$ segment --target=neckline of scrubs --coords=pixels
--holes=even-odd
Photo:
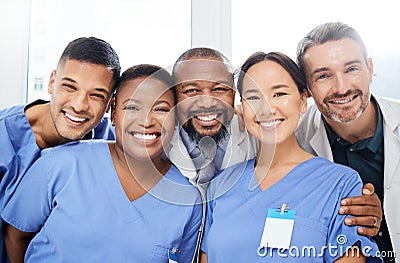
[[[305,176],[300,176],[303,172],[305,166],[308,166],[309,163],[319,159],[319,157],[315,156],[297,165],[291,170],[287,174],[266,190],[262,191],[258,183],[256,187],[251,187],[256,181],[254,170],[254,165],[255,159],[248,163],[250,171],[247,175],[242,177],[244,181],[243,186],[241,187],[244,198],[248,201],[244,203],[249,207],[249,209],[258,215],[260,212],[257,205],[254,203],[261,202],[265,202],[265,200],[270,200],[269,203],[272,204],[272,208],[277,208],[285,202],[285,195],[287,195],[289,190],[288,186],[299,183],[304,180]],[[267,210],[262,212],[266,214]]]
[[[36,155],[40,150],[36,143],[36,138],[33,131],[31,126],[24,112],[26,106],[22,105],[18,105],[20,106],[16,108],[17,113],[18,112],[22,111],[24,114],[16,115],[17,121],[7,122],[8,133],[12,142],[14,146],[14,149],[18,155],[21,159],[21,165],[26,164],[25,159],[31,160],[32,158],[37,159]],[[14,132],[19,131],[21,132]]]
[[[118,211],[121,212],[127,223],[134,221],[142,217],[146,214],[154,210],[156,205],[158,204],[157,199],[148,192],[139,198],[133,201],[130,201],[123,188],[113,163],[111,154],[107,142],[104,145],[105,154],[108,164],[111,169],[110,176],[106,176],[110,182],[105,185],[109,185],[111,187],[107,187],[109,194],[114,200],[117,206]],[[164,177],[169,176],[172,166],[167,172],[157,183],[152,189],[158,185],[162,181]]]

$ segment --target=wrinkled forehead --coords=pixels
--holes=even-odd
[[[200,80],[207,81],[215,82],[228,83],[233,84],[233,75],[231,72],[230,66],[221,61],[213,59],[192,59],[179,62],[174,69],[175,80],[176,84],[184,83],[184,82]]]

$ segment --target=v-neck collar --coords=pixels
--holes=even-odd
[[[243,184],[241,184],[241,189],[244,197],[247,201],[246,204],[257,216],[260,212],[257,203],[260,202],[266,202],[264,200],[269,200],[270,208],[279,208],[285,198],[284,198],[288,191],[290,191],[290,185],[297,184],[304,180],[304,176],[299,176],[299,171],[301,172],[304,166],[308,165],[308,163],[314,161],[317,157],[313,157],[297,165],[278,181],[267,189],[262,191],[255,177],[255,172],[254,168],[255,158],[248,163],[248,167],[249,171],[243,178]],[[265,213],[268,211],[263,211],[261,212]]]
[[[106,190],[113,201],[115,206],[117,210],[123,217],[126,223],[134,221],[142,217],[146,214],[152,211],[157,204],[156,200],[151,194],[147,193],[137,199],[133,201],[130,201],[123,188],[120,181],[112,160],[112,157],[109,149],[108,144],[104,144],[104,151],[106,151],[105,155],[108,163],[109,170],[106,174],[104,179],[109,182],[105,184]],[[157,185],[164,179],[161,178]],[[169,169],[167,173],[163,177],[166,176],[169,171]]]

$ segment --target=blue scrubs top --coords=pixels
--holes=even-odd
[[[110,118],[111,117],[103,117],[99,124],[96,126],[97,127],[85,135],[83,139],[85,140],[90,139],[98,139],[111,140],[115,140],[116,138],[115,133],[115,129],[112,125]]]
[[[24,113],[24,105],[20,105],[4,109],[0,111],[0,147],[1,151],[0,156],[0,211],[2,211],[17,187],[23,175],[30,166],[40,155],[40,150],[36,144],[36,140],[30,125]],[[8,262],[8,261],[5,249],[2,231],[0,231],[0,262]],[[2,218],[0,219],[0,228],[3,224]]]
[[[200,205],[193,205],[200,199],[197,189],[173,166],[149,192],[131,203],[126,195],[114,167],[107,143],[103,140],[75,142],[43,150],[42,155],[29,169],[2,214],[4,221],[25,232],[39,232],[29,245],[24,259],[29,262],[168,262],[168,252],[178,248],[178,262],[190,262],[194,252],[202,213]],[[178,189],[183,189],[182,194]]]
[[[38,100],[26,105],[18,105],[0,110],[0,147],[1,151],[0,156],[0,212],[2,211],[17,187],[24,174],[34,161],[40,157],[40,150],[36,143],[36,139],[29,122],[25,114],[26,109],[35,105],[48,103],[48,101]],[[98,139],[115,140],[115,131],[108,117],[104,117],[96,128],[86,135],[85,139]],[[4,242],[2,231],[0,231],[0,262],[8,262]],[[1,217],[0,219],[0,229],[3,224]]]
[[[354,170],[318,157],[314,157],[298,165],[284,177],[265,191],[259,188],[254,177],[254,160],[225,169],[211,183],[209,189],[209,197],[205,233],[201,249],[207,254],[208,263],[221,262],[328,262],[332,262],[340,257],[346,251],[346,247],[351,246],[356,243],[368,253],[375,256],[378,251],[376,244],[368,237],[357,235],[357,227],[349,227],[344,224],[345,216],[338,214],[341,200],[346,197],[361,195],[362,184],[358,175]],[[269,207],[277,210],[284,202],[289,208],[296,211],[293,230],[289,249],[268,249],[264,251],[258,252]],[[227,183],[226,177],[236,178],[228,183],[236,182],[232,187],[222,186]],[[369,257],[366,262],[381,262],[381,258]],[[315,248],[315,253],[308,254],[310,247]],[[226,192],[221,194],[221,189]]]

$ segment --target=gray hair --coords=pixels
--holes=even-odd
[[[341,22],[330,22],[318,26],[309,32],[299,43],[297,49],[297,62],[301,72],[305,77],[305,68],[304,64],[303,57],[306,51],[311,47],[316,45],[320,45],[330,41],[335,41],[340,40],[345,38],[349,38],[355,41],[359,46],[366,63],[368,59],[368,55],[366,47],[361,37],[356,30],[348,25]]]

